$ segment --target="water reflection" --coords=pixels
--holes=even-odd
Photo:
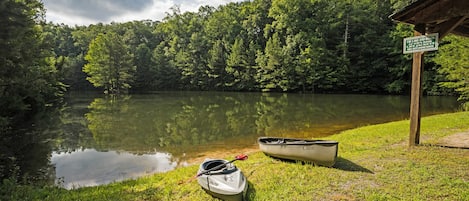
[[[0,173],[3,178],[14,173],[25,175],[37,170],[36,179],[42,174],[53,182],[57,179],[63,179],[63,187],[97,185],[160,171],[166,171],[193,159],[203,157],[207,153],[231,151],[249,147],[257,148],[256,139],[260,136],[271,136],[309,138],[323,137],[356,127],[404,119],[408,118],[409,110],[409,97],[401,96],[301,94],[194,92],[163,92],[155,94],[144,94],[120,97],[110,97],[99,94],[69,94],[65,107],[58,111],[44,114],[28,126],[20,126],[22,135],[14,133],[1,138],[0,155]],[[423,97],[422,116],[456,111],[459,105],[454,97]],[[223,152],[219,156],[227,156]]]
[[[127,152],[121,153],[116,151],[100,152],[93,149],[76,150],[70,153],[52,153],[51,162],[55,167],[57,182],[59,185],[67,189],[88,186],[94,186],[122,180],[135,178],[159,172],[163,172],[174,169],[177,163],[171,161],[171,155],[167,153],[162,153],[135,155]]]
[[[406,97],[396,96],[354,95],[272,94],[251,93],[168,93],[137,95],[121,97],[105,97],[95,98],[88,106],[89,111],[84,115],[88,123],[88,128],[93,137],[94,148],[101,149],[125,150],[132,152],[140,152],[148,150],[155,150],[171,153],[177,160],[184,160],[188,153],[217,150],[221,147],[230,148],[255,144],[257,137],[268,135],[287,137],[311,138],[327,136],[344,130],[360,126],[408,118],[409,102]],[[423,106],[423,115],[453,111],[458,107],[454,97],[426,97],[427,102]]]
[[[31,116],[29,120],[24,121],[12,125],[11,129],[0,130],[0,180],[7,179],[12,179],[24,183],[39,183],[48,185],[53,183],[55,174],[54,169],[49,163],[49,156],[53,149],[53,144],[51,139],[55,139],[57,126],[59,121],[60,116],[58,110],[51,109],[46,112]]]

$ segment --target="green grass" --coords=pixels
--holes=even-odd
[[[288,162],[276,160],[266,156],[262,152],[257,152],[250,155],[248,160],[235,162],[237,166],[244,172],[249,182],[250,187],[248,193],[250,200],[413,200],[469,200],[469,149],[455,149],[431,146],[443,137],[460,132],[469,131],[469,111],[428,117],[422,119],[421,132],[421,143],[429,146],[418,146],[409,148],[408,144],[409,132],[409,120],[368,126],[346,131],[326,138],[339,141],[339,157],[336,165],[332,168],[316,166],[299,162]],[[179,185],[179,181],[185,181],[193,176],[196,172],[198,167],[194,165],[165,173],[157,174],[148,177],[96,187],[89,187],[72,190],[66,190],[54,187],[38,187],[19,185],[6,179],[1,186],[1,198],[7,200],[195,200],[216,200],[205,193],[195,181]]]

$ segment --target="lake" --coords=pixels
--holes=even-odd
[[[37,120],[36,127],[40,127],[40,133],[34,133],[13,142],[19,144],[28,144],[27,149],[21,149],[15,157],[22,161],[20,165],[24,172],[36,170],[56,184],[68,189],[86,186],[94,186],[160,172],[164,172],[188,164],[191,159],[202,157],[207,153],[219,153],[220,157],[226,157],[225,152],[257,147],[256,139],[261,136],[273,136],[303,138],[326,138],[341,131],[362,126],[404,119],[408,119],[410,98],[405,96],[317,94],[249,93],[221,92],[160,92],[149,94],[138,94],[119,97],[107,97],[101,94],[72,92],[66,96],[66,106],[57,112],[45,115]],[[458,104],[455,97],[423,97],[422,116],[458,111]]]

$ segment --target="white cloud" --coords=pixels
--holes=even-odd
[[[149,19],[154,21],[161,20],[165,17],[167,12],[170,12],[170,8],[176,5],[179,6],[181,12],[196,12],[200,6],[208,5],[216,7],[231,2],[238,2],[242,0],[43,0],[46,11],[46,20],[55,23],[61,23],[69,25],[86,25],[99,23],[122,22],[137,20],[145,20]]]
[[[140,12],[137,13],[133,12],[127,13],[118,17],[119,18],[115,21],[123,22],[137,20],[154,20],[154,21],[158,20],[162,20],[166,15],[165,13],[169,11],[172,6],[174,6],[173,2],[169,0],[162,1],[160,0],[153,0],[153,2],[152,6],[145,9]]]

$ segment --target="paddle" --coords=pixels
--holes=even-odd
[[[245,160],[249,157],[248,156],[244,154],[240,154],[240,155],[235,156],[235,159],[231,160],[219,165],[209,169],[201,172],[197,174],[193,177],[191,178],[187,181],[185,182],[181,181],[177,184],[189,183],[198,177],[202,175],[225,166],[230,163],[233,163],[234,161],[241,160]]]

